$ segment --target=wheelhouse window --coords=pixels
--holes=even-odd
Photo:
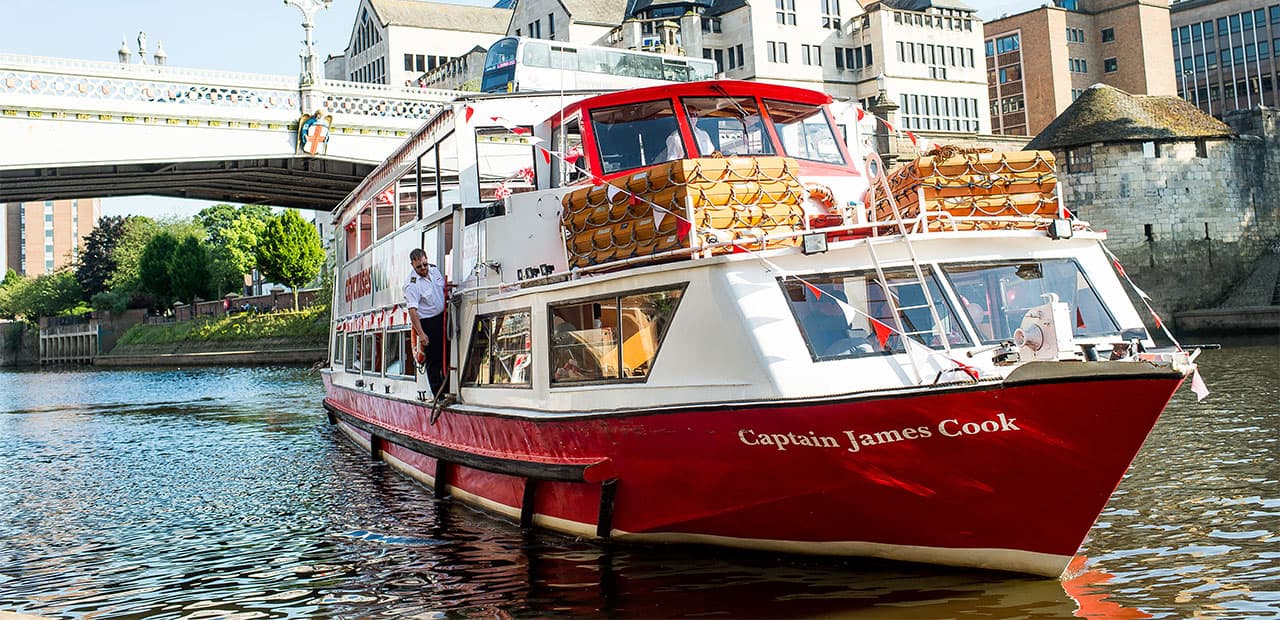
[[[845,165],[845,160],[839,148],[836,136],[822,107],[817,105],[778,101],[765,101],[765,107],[777,131],[786,155],[802,159],[840,165]]]
[[[481,202],[495,202],[515,193],[523,193],[536,189],[535,163],[536,150],[529,138],[533,129],[524,127],[514,130],[502,127],[481,127],[476,129],[476,169]]]
[[[1047,293],[1054,293],[1069,306],[1069,315],[1074,323],[1073,334],[1077,337],[1109,336],[1121,333],[1118,326],[1075,261],[1066,258],[1002,264],[968,265],[946,265],[943,269],[981,340],[990,343],[1013,339],[1013,332],[1019,328],[1023,317],[1030,308],[1047,303]]]
[[[774,146],[768,134],[754,99],[745,97],[690,97],[681,100],[698,143],[699,154],[705,157],[716,151],[726,156],[763,155],[774,155]]]
[[[528,310],[478,316],[472,327],[472,334],[462,381],[465,386],[486,386],[499,385],[528,388],[531,384],[532,368],[530,314]]]
[[[643,381],[650,374],[664,337],[684,292],[684,286],[661,290],[629,293],[590,300],[549,306],[550,336],[550,378],[552,385],[588,382]]]
[[[551,159],[552,176],[558,186],[566,186],[581,180],[588,175],[587,164],[583,155],[581,129],[581,120],[575,115],[561,125],[554,128],[552,134],[553,148],[559,152],[564,154],[564,158],[557,157]]]
[[[794,280],[781,280],[783,291],[797,323],[815,361],[852,358],[903,352],[905,344],[896,330],[897,326],[885,293],[874,272],[857,272],[845,274],[805,276],[805,280],[815,286],[820,296],[802,282]],[[924,268],[929,295],[933,301],[941,324],[935,325],[922,288],[916,278],[914,270],[885,270],[888,289],[894,297],[903,331],[910,337],[932,348],[943,348],[943,336],[954,346],[968,344],[969,339],[957,322],[935,276]],[[867,316],[883,324],[878,328]]]
[[[603,172],[607,174],[641,167],[681,157],[670,154],[678,148],[683,152],[687,147],[681,138],[671,101],[659,100],[598,109],[591,113],[592,130],[597,142]]]

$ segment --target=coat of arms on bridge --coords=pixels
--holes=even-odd
[[[333,117],[322,109],[311,115],[303,115],[299,120],[297,139],[297,150],[311,156],[317,156],[326,154]]]

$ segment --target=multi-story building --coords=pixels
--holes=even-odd
[[[989,133],[984,70],[978,66],[983,34],[975,10],[956,0],[884,0],[862,4],[855,0],[612,0],[591,4],[590,12],[571,12],[583,1],[517,0],[510,34],[524,33],[549,39],[550,29],[540,30],[539,23],[555,23],[555,39],[566,35],[569,41],[710,58],[727,78],[773,82],[820,90],[840,99],[853,99],[868,107],[882,90],[890,101],[900,104],[901,125],[908,129]],[[594,40],[595,31],[567,29],[581,15],[589,15],[594,23],[609,16],[600,11],[621,9],[613,28]]]
[[[10,268],[23,275],[35,276],[53,272],[75,262],[87,236],[95,226],[100,214],[99,199],[81,199],[3,204],[3,221],[0,225],[0,239],[3,243],[3,251],[0,255],[0,275]]]
[[[495,41],[506,34],[513,13],[510,9],[469,6],[417,0],[360,0],[348,45],[342,55],[332,55],[325,61],[325,78],[400,86],[413,85],[418,77],[453,58],[467,53],[479,46],[486,49]]]
[[[1280,102],[1280,76],[1276,76],[1280,65],[1274,58],[1280,53],[1280,4],[1264,6],[1264,0],[1183,0],[1170,6],[1174,71],[1179,96],[1211,114],[1220,115],[1238,109],[1250,109],[1260,105],[1275,106]]]
[[[1103,83],[1133,94],[1174,95],[1173,54],[1168,42],[1169,11],[1166,0],[1055,0],[1055,6],[1046,6],[987,22],[984,27],[987,79],[992,132],[1015,135],[1036,135],[1092,84]]]

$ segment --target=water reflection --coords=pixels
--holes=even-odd
[[[1247,347],[1206,355],[1203,361],[1214,395],[1198,406],[1188,392],[1179,394],[1073,564],[1072,578],[1059,581],[870,561],[829,561],[691,547],[600,546],[553,535],[522,532],[513,525],[449,502],[435,502],[428,491],[342,440],[325,422],[318,378],[296,369],[0,373],[0,609],[62,617],[540,617],[555,616],[776,618],[827,615],[880,618],[1238,616],[1280,615],[1280,494],[1277,490],[1277,348]]]

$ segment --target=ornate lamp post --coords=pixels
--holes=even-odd
[[[314,17],[317,12],[330,6],[333,0],[284,0],[285,4],[296,8],[303,13],[303,26],[305,34],[304,51],[302,62],[302,71],[300,77],[300,85],[305,87],[315,83],[315,74],[318,63],[318,57],[314,49],[312,33],[314,28]]]

